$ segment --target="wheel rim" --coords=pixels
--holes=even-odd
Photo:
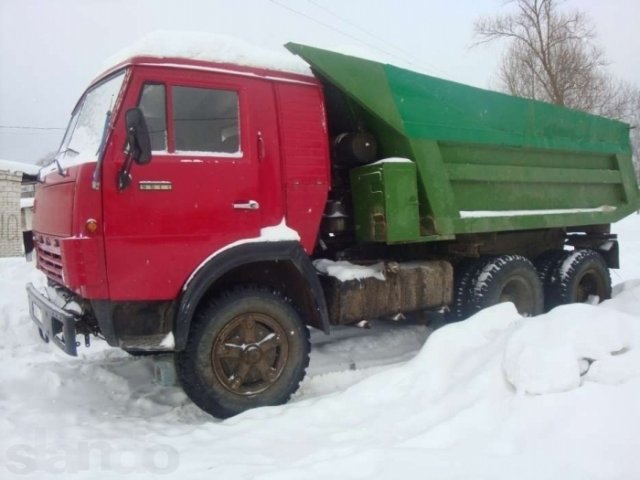
[[[518,312],[522,315],[535,315],[535,302],[534,297],[531,292],[531,286],[527,281],[518,277],[509,280],[503,287],[500,293],[499,299],[499,303],[507,302],[511,302],[515,305]]]
[[[237,316],[227,323],[215,340],[211,353],[211,360],[214,373],[217,378],[226,389],[235,394],[246,396],[254,395],[265,391],[279,379],[283,372],[287,362],[289,350],[286,332],[275,319],[267,315],[259,313],[244,313]]]
[[[606,295],[605,290],[605,286],[600,276],[594,271],[586,271],[579,279],[576,286],[575,302],[581,303],[585,303],[589,301],[590,297],[595,296],[599,297],[599,301],[603,301]]]

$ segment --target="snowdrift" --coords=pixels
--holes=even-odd
[[[521,318],[510,303],[486,309],[465,322],[448,325],[430,333],[418,325],[378,327],[362,336],[339,330],[336,340],[317,338],[309,374],[296,398],[288,405],[253,410],[221,423],[198,410],[177,387],[160,387],[153,382],[153,362],[147,358],[133,358],[98,343],[75,360],[40,341],[28,318],[23,283],[43,279],[22,259],[4,259],[0,261],[0,362],[0,448],[2,477],[37,478],[118,478],[124,473],[138,473],[142,479],[159,473],[188,478],[264,478],[275,479],[348,478],[490,478],[495,479],[640,478],[637,438],[640,423],[640,280],[618,284],[613,299],[600,305],[568,305],[536,318]]]

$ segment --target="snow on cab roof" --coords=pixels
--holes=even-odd
[[[311,76],[310,67],[300,58],[287,52],[283,47],[281,51],[272,50],[257,46],[236,38],[223,35],[200,32],[170,31],[157,31],[146,35],[135,43],[127,47],[108,59],[103,66],[101,73],[134,57],[178,58],[237,65]]]

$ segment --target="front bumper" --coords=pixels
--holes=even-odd
[[[31,282],[26,287],[29,303],[29,312],[32,320],[38,328],[41,338],[46,342],[52,342],[66,353],[72,356],[77,356],[76,325],[80,318],[76,313],[64,310],[59,307],[37,290]]]

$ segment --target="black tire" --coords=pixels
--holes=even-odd
[[[494,257],[481,257],[472,259],[464,259],[455,266],[454,275],[454,286],[453,299],[448,316],[450,322],[463,320],[474,313],[471,299],[470,284],[477,271],[483,268]]]
[[[551,277],[556,269],[558,263],[565,258],[570,252],[558,249],[559,250],[549,250],[544,252],[537,257],[534,262],[534,265],[538,273],[541,282],[545,285],[549,283]]]
[[[527,258],[517,255],[505,255],[494,258],[479,269],[475,271],[469,281],[470,301],[470,307],[473,313],[490,306],[508,301],[513,302],[520,315],[533,316],[543,313],[544,303],[542,283],[534,266]]]
[[[558,271],[558,266],[563,263],[566,258],[571,254],[571,252],[559,249],[557,250],[551,250],[544,252],[535,259],[534,264],[538,273],[538,275],[543,285],[543,289],[545,302],[545,307],[544,311],[547,312],[555,306],[552,304],[553,292],[555,287],[554,282],[554,275],[556,275]]]
[[[198,311],[184,351],[175,354],[177,376],[185,392],[194,403],[205,411],[218,418],[227,418],[252,408],[286,403],[299,386],[305,375],[309,360],[309,333],[297,311],[279,294],[257,287],[247,287],[233,290],[221,296]]]
[[[609,270],[602,256],[594,250],[585,249],[569,252],[556,266],[549,283],[548,304],[550,308],[564,304],[589,302],[590,297],[598,296],[600,302],[611,297],[611,280]]]

